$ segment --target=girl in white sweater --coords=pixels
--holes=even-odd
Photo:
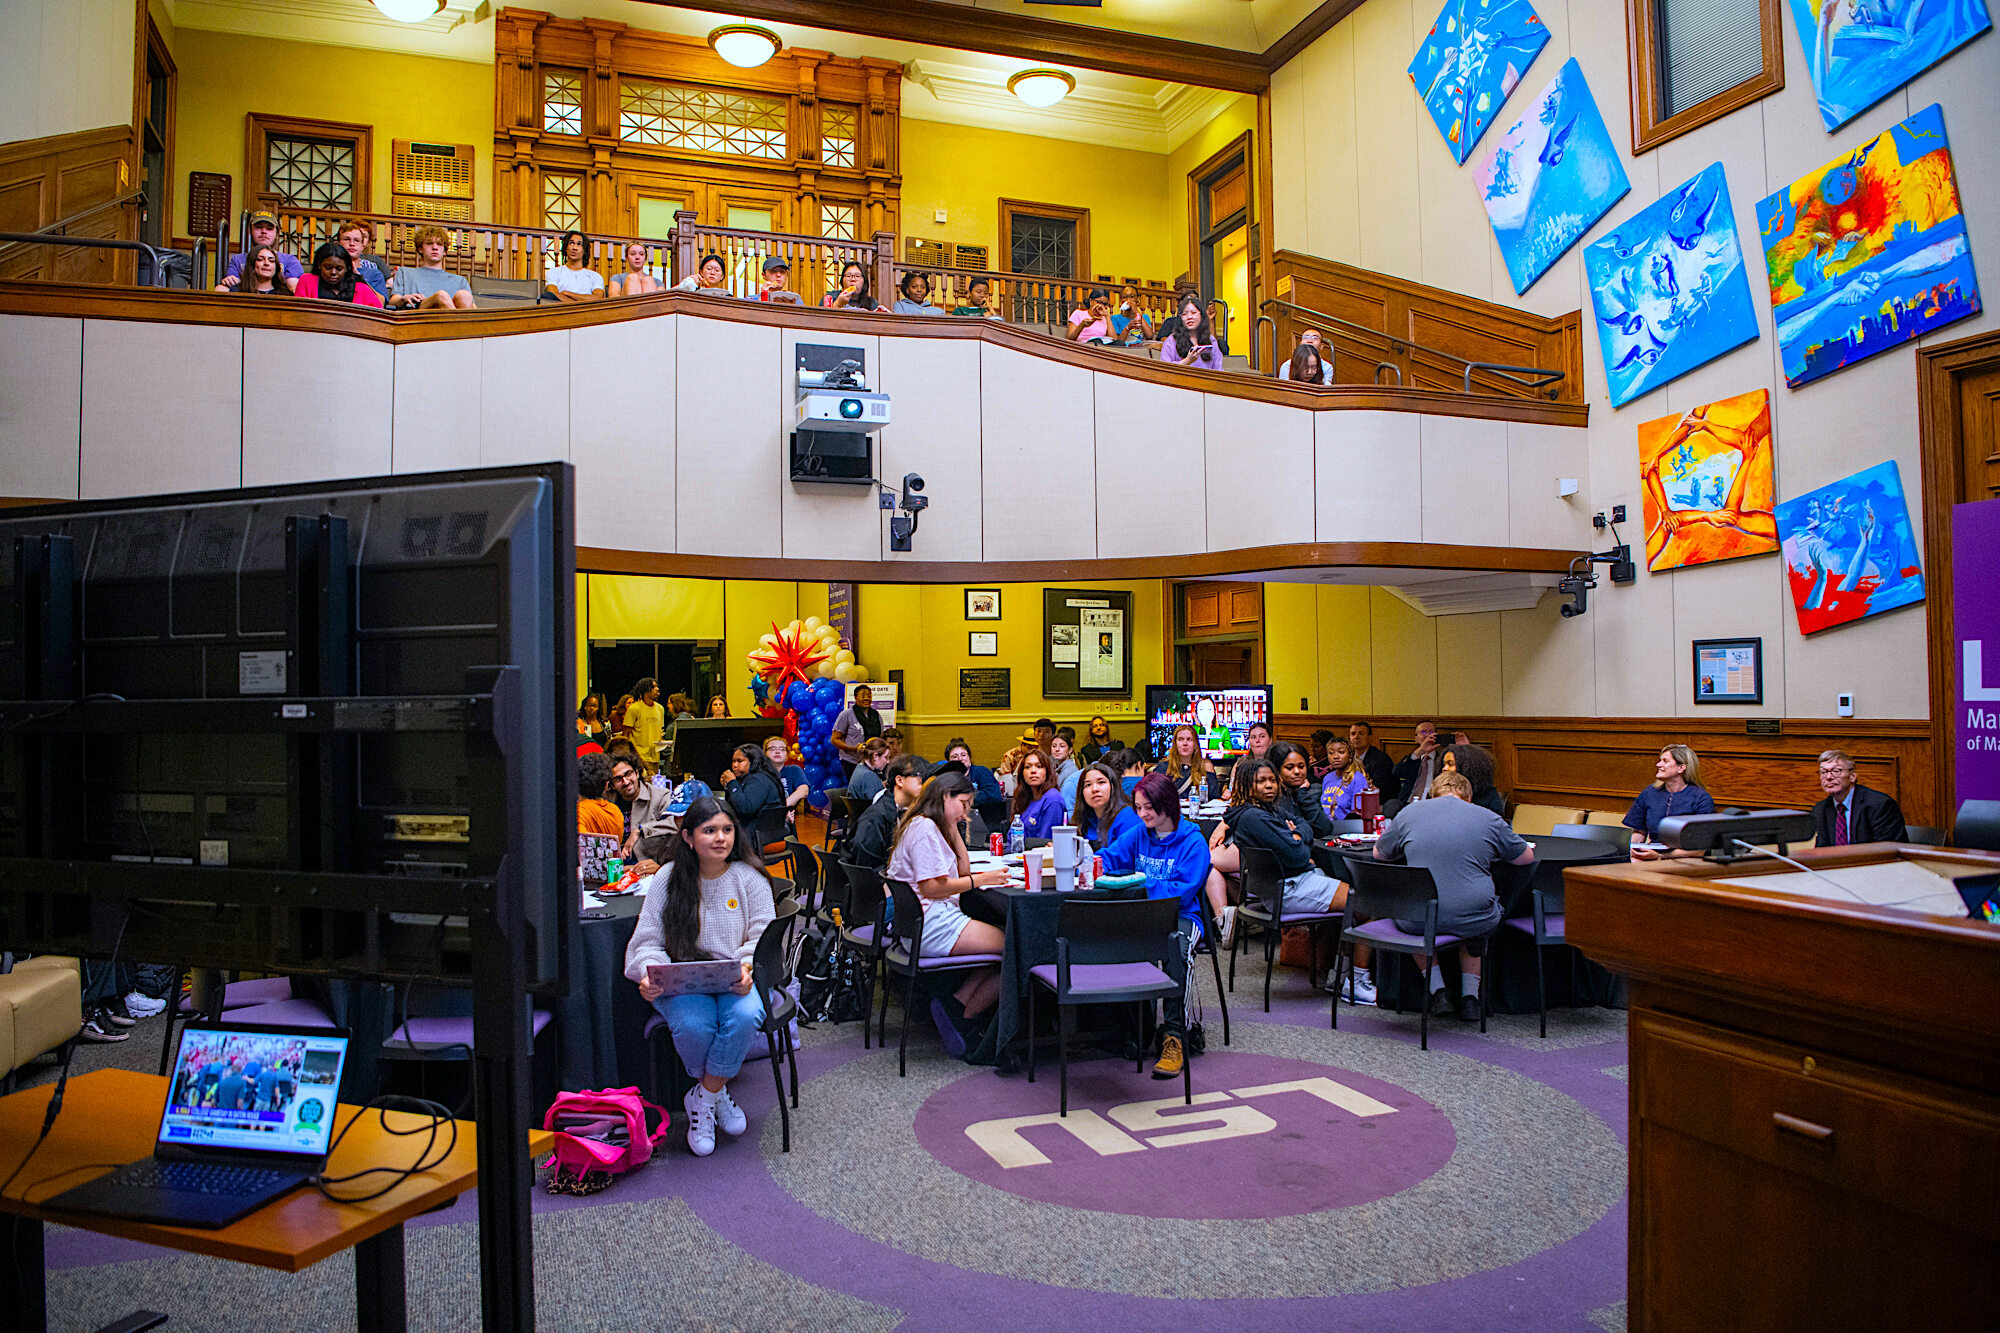
[[[746,1132],[747,1118],[728,1092],[727,1081],[739,1072],[751,1038],[765,1014],[752,982],[752,959],[763,930],[776,916],[769,884],[751,846],[737,838],[737,822],[726,805],[713,795],[696,799],[681,820],[671,863],[649,879],[642,911],[625,957],[625,973],[666,1021],[683,1064],[700,1082],[685,1096],[689,1147],[698,1157],[713,1153],[717,1126],[732,1137]],[[691,994],[666,997],[646,978],[649,964],[731,959],[740,963],[740,976],[732,991],[719,994]]]

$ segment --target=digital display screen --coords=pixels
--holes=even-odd
[[[1221,687],[1149,686],[1147,691],[1148,737],[1150,751],[1156,760],[1165,756],[1171,747],[1174,732],[1182,725],[1193,726],[1204,754],[1212,760],[1246,748],[1247,731],[1254,722],[1271,723],[1273,693],[1268,685]]]
[[[157,1140],[163,1145],[324,1155],[332,1132],[339,1081],[349,1038],[332,1034],[265,1033],[191,1028],[183,1032]]]

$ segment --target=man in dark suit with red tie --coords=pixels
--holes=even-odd
[[[1819,760],[1819,779],[1826,796],[1813,807],[1817,848],[1876,842],[1907,842],[1907,831],[1903,815],[1894,798],[1856,783],[1856,762],[1843,751],[1832,749],[1823,752]]]

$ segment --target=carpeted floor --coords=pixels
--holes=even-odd
[[[1430,1051],[1417,1049],[1416,1018],[1343,1007],[1341,1030],[1328,1031],[1326,1001],[1285,972],[1268,1017],[1245,986],[1227,1049],[1212,994],[1206,1005],[1212,1050],[1192,1066],[1197,1106],[1183,1107],[1178,1089],[1102,1055],[1072,1066],[1070,1117],[1058,1124],[1056,1070],[1045,1062],[1035,1084],[945,1059],[926,1020],[913,1033],[909,1078],[896,1078],[894,1051],[863,1051],[856,1025],[807,1032],[792,1153],[781,1154],[767,1069],[751,1066],[736,1085],[752,1129],[702,1161],[678,1147],[590,1200],[537,1195],[536,1262],[539,1326],[564,1330],[988,1330],[1257,1329],[1263,1333],[1356,1326],[1378,1333],[1502,1330],[1587,1333],[1624,1329],[1626,1056],[1622,1012],[1559,1011],[1538,1041],[1533,1016],[1495,1018],[1487,1035],[1450,1019],[1434,1021]],[[168,1333],[237,1333],[242,1327],[353,1328],[352,1261],[344,1254],[295,1277],[51,1228],[51,1328],[87,1331],[141,1305],[173,1313]],[[412,1329],[478,1327],[478,1241],[471,1197],[410,1227],[408,1262]],[[119,1046],[84,1049],[76,1067],[157,1067],[160,1021]]]

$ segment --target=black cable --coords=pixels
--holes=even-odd
[[[398,1095],[385,1095],[365,1104],[336,1135],[328,1150],[326,1159],[329,1164],[346,1136],[371,1110],[377,1112],[383,1132],[398,1137],[429,1134],[414,1163],[406,1167],[372,1167],[340,1176],[329,1176],[323,1171],[312,1178],[312,1182],[322,1195],[331,1201],[348,1204],[365,1203],[384,1196],[414,1177],[438,1166],[454,1152],[458,1139],[458,1122],[450,1110],[437,1102]],[[343,1184],[377,1174],[391,1174],[396,1178],[374,1193],[356,1196],[339,1195],[330,1190],[328,1186]],[[390,1126],[386,1114],[392,1108],[431,1116],[427,1123],[400,1129]],[[437,1142],[440,1127],[448,1126],[450,1133],[443,1152],[432,1158],[431,1153]]]

